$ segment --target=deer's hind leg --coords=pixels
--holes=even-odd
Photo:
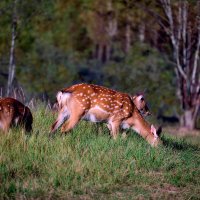
[[[61,132],[67,132],[74,128],[75,126],[81,119],[84,115],[85,113],[85,109],[81,106],[75,102],[71,102],[68,106],[69,112],[70,112],[70,116],[68,120],[64,122],[64,123],[61,128]]]
[[[66,119],[67,117],[68,119],[69,114],[67,106],[63,106],[61,110],[59,112],[58,116],[56,120],[53,124],[51,128],[51,133],[54,133],[63,123]]]

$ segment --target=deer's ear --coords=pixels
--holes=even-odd
[[[152,123],[151,128],[151,133],[152,133],[156,136],[157,135],[156,131],[157,133],[156,129]]]
[[[162,127],[160,126],[157,131],[156,129],[152,124],[151,126],[151,131],[154,135],[155,137],[159,137],[160,136],[162,131]]]
[[[157,135],[157,131],[156,129],[152,124],[151,126],[151,133],[153,133],[154,137],[156,138],[160,137]]]
[[[138,98],[142,103],[144,100],[144,96],[142,94],[138,96]]]

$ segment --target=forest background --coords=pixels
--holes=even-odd
[[[27,99],[38,98],[54,103],[56,92],[60,89],[79,82],[94,83],[132,94],[144,91],[151,110],[155,118],[177,122],[183,127],[190,129],[199,128],[200,85],[200,2],[195,0],[181,1],[159,0],[152,1],[148,0],[70,0],[1,0],[0,5],[0,78],[1,96],[12,95],[15,88],[22,88]]]

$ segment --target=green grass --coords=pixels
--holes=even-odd
[[[164,135],[162,137],[165,145],[156,149],[150,147],[143,139],[133,132],[129,131],[128,137],[124,140],[121,136],[115,141],[110,137],[105,125],[99,125],[86,122],[82,122],[73,130],[68,135],[62,135],[58,130],[54,137],[49,137],[49,130],[54,118],[50,113],[41,108],[34,112],[34,116],[33,133],[29,136],[19,129],[13,129],[7,135],[1,134],[0,137],[0,199],[55,199],[59,198],[66,199],[200,199],[200,146],[175,137]]]

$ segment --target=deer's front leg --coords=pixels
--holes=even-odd
[[[127,136],[127,134],[125,130],[122,132],[122,138],[126,138]],[[107,124],[107,128],[108,128],[110,132],[112,131],[111,126],[110,124]]]
[[[115,140],[117,137],[119,132],[121,121],[117,120],[119,121],[113,121],[109,122],[109,129],[111,133],[111,134]]]
[[[1,119],[0,126],[0,127],[4,133],[7,133],[9,129],[11,126],[12,118],[11,117],[8,117],[4,118],[2,121]]]

